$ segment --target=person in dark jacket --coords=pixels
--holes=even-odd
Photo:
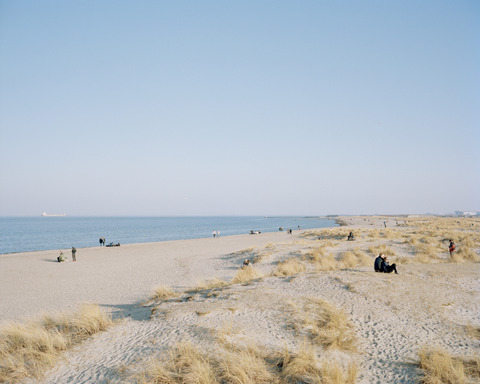
[[[383,258],[384,255],[383,254],[379,254],[375,260],[374,264],[374,268],[375,272],[383,272],[383,267],[382,269],[383,261],[384,261]]]
[[[376,272],[390,273],[394,271],[397,275],[398,274],[395,263],[391,265],[389,265],[388,257],[387,257],[383,254],[379,254],[374,263],[374,268]]]
[[[382,267],[383,272],[386,273],[390,273],[394,271],[396,275],[397,274],[398,274],[396,267],[396,264],[394,263],[391,265],[389,265],[388,257],[384,257]]]

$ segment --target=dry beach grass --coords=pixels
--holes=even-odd
[[[108,285],[95,280],[98,302],[116,318],[123,317],[123,321],[100,331],[95,337],[82,336],[73,350],[54,339],[54,343],[55,356],[40,369],[29,373],[23,368],[10,368],[18,378],[26,377],[24,383],[280,383],[466,383],[478,382],[480,311],[480,220],[469,218],[344,217],[345,226],[321,230],[295,231],[293,235],[282,233],[176,242],[170,244],[138,245],[115,250],[115,261],[93,263],[95,257],[104,257],[106,250],[92,250],[92,267],[110,269],[123,283],[135,288],[131,281],[142,275],[146,280],[137,301],[108,306]],[[373,260],[379,252],[387,254],[399,267],[399,275],[373,273]],[[75,272],[88,280],[89,260],[88,250],[80,250]],[[447,249],[450,238],[457,243],[457,251],[451,258]],[[1,368],[11,359],[3,346]],[[17,267],[7,259],[3,266],[8,270]],[[17,332],[28,336],[30,330],[26,325]],[[356,241],[345,241],[350,231],[354,232]],[[242,267],[243,259],[252,259],[252,266]],[[35,365],[35,357],[27,357],[28,365]],[[135,264],[128,264],[133,253],[137,258]],[[0,335],[3,341],[7,336],[7,326]],[[44,262],[46,270],[57,265]],[[159,254],[163,257],[161,264],[155,264]],[[157,268],[156,278],[148,273]]]

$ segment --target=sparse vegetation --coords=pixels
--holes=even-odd
[[[263,277],[263,273],[257,269],[251,266],[247,266],[249,267],[245,267],[238,270],[236,275],[232,280],[232,284],[245,283],[247,283],[253,280],[255,280]]]
[[[4,325],[0,331],[0,382],[5,383],[19,382],[27,377],[40,378],[48,368],[54,366],[60,353],[83,341],[94,334],[107,329],[114,323],[111,317],[104,313],[97,305],[83,305],[78,311],[70,315],[46,316],[41,321],[24,324],[16,324],[12,323]]]
[[[163,301],[166,300],[177,297],[179,295],[178,294],[174,292],[171,288],[163,285],[161,285],[154,288],[153,293],[151,297],[146,303]]]
[[[373,245],[368,248],[368,250],[372,256],[376,257],[378,254],[382,253],[388,257],[391,257],[396,256],[396,252],[388,246],[385,244],[381,244],[377,245]]]
[[[469,378],[480,378],[480,356],[469,358],[454,357],[445,350],[438,347],[432,348],[424,347],[419,353],[420,361],[418,366],[425,371],[421,382],[425,384],[436,384],[440,383],[449,384],[460,384],[469,382]]]
[[[297,354],[291,354],[287,349],[281,353],[260,348],[253,343],[242,347],[229,344],[217,345],[215,351],[201,351],[190,343],[181,343],[174,346],[162,356],[152,360],[145,371],[135,375],[135,381],[144,384],[221,384],[226,383],[269,384],[316,383],[323,384],[354,384],[356,379],[357,371],[356,365],[352,363],[345,367],[335,361],[322,361],[318,359],[311,344],[304,343]]]
[[[292,258],[279,263],[278,263],[275,269],[271,274],[278,277],[282,276],[286,277],[287,276],[291,276],[305,271],[305,265],[295,258]]]
[[[228,282],[225,282],[227,281],[216,278],[208,280],[207,280],[203,282],[200,282],[196,287],[191,290],[187,291],[189,293],[197,293],[214,289],[216,289],[228,286]]]
[[[353,325],[342,310],[336,308],[326,301],[318,298],[308,298],[298,306],[292,303],[293,313],[292,326],[298,334],[306,336],[316,345],[321,346],[326,349],[332,348],[347,351],[356,351],[356,339]]]

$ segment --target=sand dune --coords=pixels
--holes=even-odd
[[[411,245],[422,225],[421,220],[404,225],[404,218],[380,217],[342,218],[348,226],[330,230],[283,232],[279,233],[132,245],[109,249],[101,248],[82,249],[77,252],[77,263],[52,263],[57,252],[40,252],[0,257],[2,299],[0,305],[0,320],[26,320],[40,311],[72,310],[81,302],[94,302],[123,320],[107,331],[100,333],[68,352],[42,380],[27,379],[26,383],[120,383],[135,382],[135,375],[143,371],[152,357],[164,353],[181,341],[188,341],[203,351],[219,351],[227,345],[255,344],[270,355],[286,349],[296,354],[306,339],[312,341],[318,361],[338,362],[342,366],[357,365],[357,383],[417,383],[422,373],[418,367],[418,352],[422,346],[442,346],[456,356],[479,356],[479,341],[467,329],[480,328],[480,264],[476,262],[451,263],[447,252],[441,250],[442,234],[437,240],[437,254],[428,264],[414,263],[419,248]],[[318,342],[307,320],[319,314],[308,312],[319,300],[326,301],[344,313],[352,327],[355,347],[325,345]],[[373,251],[380,246],[392,253],[391,262],[399,261],[399,275],[373,272]],[[470,246],[478,257],[479,222],[473,221],[436,230],[471,236]],[[235,284],[231,283],[247,257],[254,261],[252,268],[265,277]],[[170,287],[177,293],[177,297],[144,304],[157,284]],[[302,264],[304,271],[296,274],[280,273],[272,274],[282,262],[293,259]],[[343,268],[324,271],[324,265],[315,261],[331,255]],[[213,278],[223,279],[226,285],[207,288],[197,284]],[[357,240],[348,243],[344,238],[353,229]],[[355,250],[358,264],[346,267],[352,255]],[[322,255],[313,256],[320,248]]]

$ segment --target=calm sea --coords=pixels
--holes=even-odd
[[[333,219],[301,217],[30,217],[26,218],[0,218],[0,254],[69,248],[73,246],[77,248],[99,246],[99,237],[104,237],[107,244],[111,242],[123,244],[152,242],[211,237],[213,231],[220,231],[220,236],[247,234],[252,230],[258,230],[264,232],[271,232],[278,231],[280,227],[295,229],[302,229],[331,227],[338,226]]]

